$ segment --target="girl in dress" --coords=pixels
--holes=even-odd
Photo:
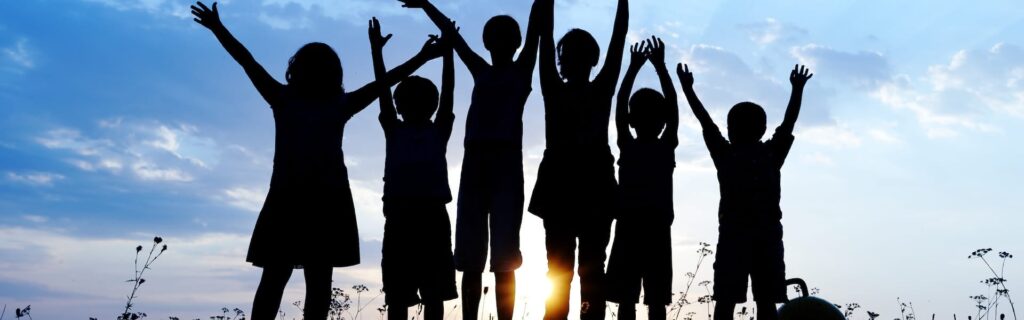
[[[343,71],[339,57],[330,46],[317,42],[306,44],[290,59],[286,74],[286,85],[276,81],[230,33],[221,22],[216,3],[211,8],[198,1],[191,9],[196,22],[209,29],[233,58],[240,64],[258,91],[273,111],[276,132],[274,165],[269,192],[254,229],[246,261],[264,269],[255,296],[251,315],[253,320],[274,319],[277,315],[284,288],[294,269],[303,269],[306,282],[304,319],[326,319],[330,303],[332,268],[359,264],[359,241],[354,207],[342,150],[342,140],[345,123],[377,98],[381,89],[392,86],[399,80],[407,77],[422,64],[441,55],[442,49],[433,40],[422,51],[403,65],[392,70],[380,83],[374,82],[354,91],[346,92],[342,82]]]

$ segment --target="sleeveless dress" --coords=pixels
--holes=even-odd
[[[345,95],[341,94],[329,98],[311,99],[295,94],[289,89],[285,89],[278,105],[272,105],[276,128],[274,166],[269,191],[253,232],[246,260],[259,267],[282,266],[297,268],[305,266],[322,266],[343,267],[359,264],[359,240],[354,206],[342,149],[344,126],[353,115],[346,106]]]

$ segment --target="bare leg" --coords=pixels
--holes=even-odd
[[[424,320],[443,320],[444,314],[444,306],[442,301],[431,301],[429,302],[424,302]]]
[[[329,266],[305,266],[304,273],[306,284],[306,290],[304,310],[304,319],[309,320],[326,320],[328,313],[331,300],[331,283],[333,268]]]
[[[662,305],[654,305],[652,306],[648,306],[649,310],[648,311],[648,320],[666,320],[666,307]]]
[[[618,319],[623,320],[636,320],[636,313],[635,304],[629,303],[620,303],[618,306]]]
[[[730,303],[722,301],[717,301],[715,307],[714,320],[733,320],[734,318],[735,307],[736,303]]]
[[[268,266],[263,268],[261,279],[257,290],[255,296],[252,309],[252,319],[259,320],[271,320],[276,318],[278,313],[282,298],[284,289],[292,273],[293,268],[280,266],[276,267],[272,267]]]
[[[757,319],[762,320],[778,320],[778,315],[775,303],[771,302],[756,302],[757,308]]]
[[[514,271],[509,272],[495,272],[496,288],[495,296],[498,316],[498,320],[512,320],[515,306],[516,282],[516,276]]]
[[[477,320],[482,291],[482,272],[465,271],[463,274],[461,287],[462,291],[462,320]]]
[[[408,320],[408,307],[390,306],[387,311],[387,320]]]

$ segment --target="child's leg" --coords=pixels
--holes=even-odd
[[[648,312],[648,320],[666,320],[666,306],[662,305],[650,305]]]
[[[607,249],[610,239],[611,220],[607,218],[589,218],[594,220],[582,222],[583,226],[579,241],[579,270],[581,289],[581,300],[587,304],[586,310],[581,310],[581,319],[586,320],[599,320],[604,319],[606,311],[605,278],[605,263],[607,256]]]
[[[479,315],[478,314],[481,297],[482,283],[482,272],[466,271],[463,273],[461,286],[462,294],[462,320],[477,320]]]
[[[424,311],[424,320],[443,320],[444,316],[444,305],[442,301],[423,301]]]
[[[554,218],[544,219],[545,235],[545,241],[547,253],[548,271],[548,277],[552,284],[552,291],[547,300],[544,320],[566,320],[569,312],[569,304],[570,286],[573,275],[573,268],[575,261],[576,238],[571,228],[564,222],[559,222]]]
[[[734,320],[734,315],[736,303],[733,302],[717,301],[714,310],[714,320]]]
[[[304,273],[306,285],[306,291],[304,309],[304,319],[311,320],[317,320],[326,319],[328,314],[331,298],[331,288],[333,268],[329,266],[304,266]]]
[[[284,289],[294,269],[290,266],[268,266],[263,268],[261,279],[257,290],[255,296],[252,309],[252,319],[259,320],[268,320],[276,318],[281,302]]]
[[[495,294],[498,317],[498,320],[512,320],[515,304],[516,282],[515,271],[511,271],[509,272],[495,272],[496,290]]]
[[[756,313],[759,320],[778,320],[778,314],[776,308],[776,304],[772,302],[768,302],[756,301],[757,309]]]
[[[408,320],[408,306],[393,306],[388,308],[387,313],[387,320]]]
[[[620,303],[618,307],[618,319],[623,320],[636,320],[636,313],[635,304],[629,303]]]

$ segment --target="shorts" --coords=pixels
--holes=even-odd
[[[782,238],[782,226],[779,221],[759,224],[721,224],[719,228],[719,239],[714,266],[714,300],[721,302],[738,303],[746,302],[747,276],[751,278],[754,301],[780,303],[786,301],[784,250]]]
[[[383,290],[385,294],[385,304],[398,307],[408,307],[424,301],[445,301],[457,298],[454,263],[452,256],[450,222],[444,203],[423,204],[393,203],[385,202],[384,207],[386,218],[382,254]]]
[[[490,251],[490,271],[495,272],[512,272],[522,265],[522,255],[520,249],[520,230],[523,217],[524,201],[524,177],[521,148],[497,148],[471,147],[466,149],[463,165],[457,205],[455,252],[455,265],[458,270],[469,272],[483,272],[487,261],[488,243]]]
[[[658,305],[669,305],[672,301],[672,249],[670,224],[625,220],[620,219],[616,221],[614,242],[609,260],[607,274],[609,289],[608,300],[617,303],[638,304],[642,286],[644,294],[644,304],[653,306]]]

